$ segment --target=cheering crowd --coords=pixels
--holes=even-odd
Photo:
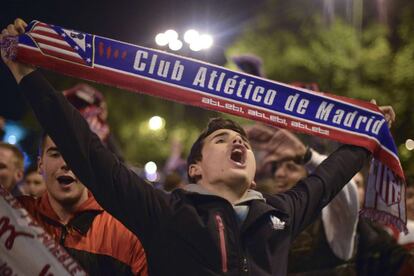
[[[414,275],[414,261],[411,240],[398,235],[394,229],[381,226],[358,216],[363,201],[364,181],[363,168],[371,156],[370,151],[358,146],[342,145],[326,157],[288,131],[257,124],[243,127],[231,120],[219,118],[212,119],[193,145],[186,161],[181,160],[180,151],[173,151],[167,163],[166,173],[171,176],[169,184],[158,189],[148,183],[126,164],[106,124],[106,111],[102,95],[91,87],[77,87],[61,93],[55,90],[35,68],[11,60],[2,53],[3,62],[7,65],[45,132],[40,140],[38,168],[23,174],[23,157],[17,147],[0,142],[0,182],[4,188],[11,192],[44,229],[91,275],[362,275]],[[27,24],[19,19],[2,31],[1,37],[22,34]],[[379,107],[390,126],[395,119],[395,114],[390,106]],[[413,208],[408,201],[408,219],[414,219]],[[409,188],[407,195],[409,200],[413,198]],[[24,185],[17,185],[24,177]],[[188,181],[183,176],[183,170],[187,175]]]

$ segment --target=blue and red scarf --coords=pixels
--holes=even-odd
[[[31,64],[72,76],[118,87],[208,109],[227,113],[287,129],[364,147],[373,153],[373,157],[367,189],[365,205],[361,215],[396,226],[400,231],[406,231],[405,191],[405,177],[397,153],[396,147],[384,117],[376,105],[363,101],[324,93],[320,93],[257,77],[199,61],[98,36],[62,28],[57,26],[34,21],[27,27],[27,33],[13,39],[4,39],[2,47],[7,49],[10,56],[15,57],[18,61]]]

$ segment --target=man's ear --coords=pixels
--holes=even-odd
[[[201,178],[202,172],[202,167],[201,169],[200,165],[196,164],[191,164],[188,169],[188,173],[190,177],[197,179],[197,178]]]
[[[24,173],[23,169],[18,169],[15,173],[15,177],[14,175],[16,183],[20,182],[23,178],[24,177]]]
[[[44,170],[43,169],[43,164],[42,159],[43,158],[39,157],[37,159],[37,170],[39,174],[43,175]]]

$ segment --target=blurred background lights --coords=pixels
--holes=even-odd
[[[150,118],[148,122],[148,126],[150,129],[155,131],[158,130],[162,129],[165,125],[165,121],[162,117],[158,116],[154,116]]]
[[[181,49],[183,45],[183,43],[179,40],[178,39],[176,40],[170,41],[169,44],[168,43],[170,49],[174,51],[177,51]]]
[[[12,121],[8,121],[5,125],[4,129],[5,133],[4,137],[4,141],[10,144],[16,144],[20,142],[25,136],[26,134],[26,130],[17,123]]]
[[[174,30],[172,29],[170,29],[166,31],[165,32],[164,34],[166,35],[169,42],[173,41],[178,39],[178,33]]]
[[[146,174],[155,174],[157,171],[157,166],[155,162],[151,161],[150,161],[146,163],[144,167]]]
[[[197,30],[193,29],[189,29],[184,33],[183,38],[184,42],[188,43],[188,48],[193,51],[197,52],[203,50],[211,48],[214,42],[212,36],[208,34],[200,34]],[[173,29],[169,29],[163,33],[158,33],[155,37],[155,41],[158,46],[164,46],[168,45],[169,49],[175,51],[179,51],[183,46],[183,42],[179,39],[180,35]]]
[[[197,40],[193,42],[189,45],[189,48],[193,51],[197,52],[203,49],[202,45],[200,40]]]
[[[156,35],[155,40],[157,45],[161,46],[165,46],[169,43],[167,35],[164,33],[160,33]]]
[[[151,182],[154,182],[158,180],[158,174],[156,173],[151,174],[147,173],[145,173],[146,179]]]
[[[199,34],[198,31],[197,31],[193,29],[189,29],[191,30],[187,30],[184,35],[184,41],[189,44],[193,43],[194,42],[199,38]]]
[[[412,150],[414,149],[414,140],[410,139],[407,139],[405,145],[407,149],[411,151]]]
[[[7,143],[15,145],[13,144],[16,144],[17,140],[17,139],[15,135],[10,135],[5,139],[7,139]]]
[[[207,49],[211,47],[213,44],[213,40],[212,36],[207,34],[204,34],[200,36],[199,39],[203,49]]]

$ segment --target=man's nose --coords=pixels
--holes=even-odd
[[[241,137],[240,136],[236,136],[233,140],[233,144],[238,144],[242,145],[243,143],[243,141]]]
[[[275,177],[278,178],[282,178],[286,176],[286,170],[282,167],[284,166],[279,166],[276,170],[274,174]]]
[[[64,160],[61,166],[61,169],[65,171],[70,171],[70,169],[66,163]]]

